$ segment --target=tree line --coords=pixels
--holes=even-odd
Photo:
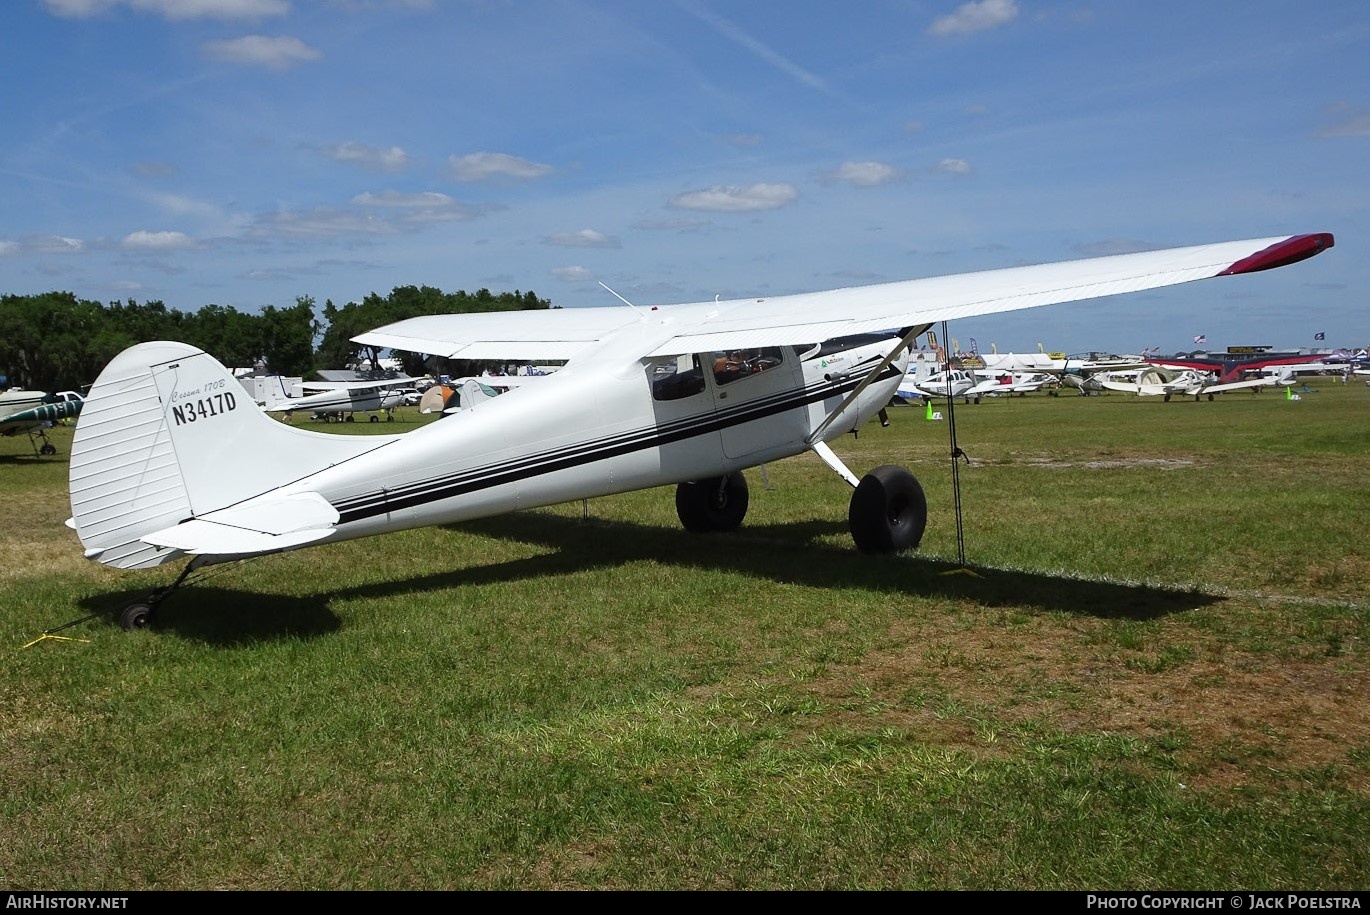
[[[8,378],[0,386],[46,391],[85,390],[114,356],[135,343],[170,339],[199,347],[230,368],[256,368],[288,376],[308,377],[318,369],[339,368],[362,362],[378,363],[380,352],[351,342],[351,337],[391,322],[427,314],[546,309],[554,306],[531,291],[493,294],[487,289],[449,293],[433,287],[404,286],[338,307],[328,300],[316,316],[314,298],[301,295],[291,307],[264,306],[259,313],[240,312],[233,308],[211,304],[191,313],[170,308],[160,301],[116,300],[107,304],[80,298],[69,292],[0,296],[0,374]],[[423,354],[395,353],[407,373],[417,375],[443,368],[430,364]]]

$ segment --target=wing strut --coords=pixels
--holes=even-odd
[[[807,437],[806,442],[817,451],[817,444],[821,443],[821,435],[835,419],[853,402],[857,399],[860,395],[899,355],[903,351],[910,348],[913,341],[930,327],[932,323],[928,323],[907,328],[900,341],[866,376],[828,417]]]

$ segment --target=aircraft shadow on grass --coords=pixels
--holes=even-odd
[[[840,522],[821,520],[752,526],[731,535],[694,535],[675,530],[628,523],[523,512],[450,526],[446,529],[500,540],[539,544],[553,553],[298,596],[277,595],[192,584],[159,615],[158,627],[198,641],[227,647],[280,638],[311,638],[327,635],[343,625],[329,604],[339,598],[382,598],[447,589],[545,579],[648,561],[704,570],[724,570],[786,584],[835,589],[853,588],[969,602],[988,608],[1028,607],[1107,619],[1149,620],[1218,603],[1223,598],[1190,590],[1097,581],[980,566],[959,567],[958,563],[909,555],[875,557],[822,544],[822,537],[840,537],[845,529]],[[89,597],[82,603],[91,614],[115,613],[138,592],[126,591]]]

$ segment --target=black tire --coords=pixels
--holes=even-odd
[[[375,423],[379,422],[379,417],[375,414],[371,415],[369,420],[371,423]]]
[[[44,443],[39,450],[42,455],[53,455],[57,452],[55,446],[50,443]]]
[[[686,530],[692,533],[728,532],[739,528],[746,514],[749,502],[749,492],[745,477],[739,471],[726,476],[682,483],[676,487],[676,504],[678,516]]]
[[[346,414],[345,421],[349,423],[354,422],[355,418],[353,414]]]
[[[883,465],[874,469],[862,479],[852,496],[849,509],[849,526],[854,541],[861,552],[870,554],[893,553],[916,548],[921,541],[927,522],[927,504],[923,489],[912,473],[896,465]]]
[[[155,613],[153,606],[145,602],[137,602],[127,606],[120,614],[120,624],[123,629],[128,630],[144,629],[149,627],[153,624]]]

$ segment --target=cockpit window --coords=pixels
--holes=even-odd
[[[721,386],[779,366],[783,359],[781,349],[776,347],[712,352],[708,355],[716,383]]]
[[[652,387],[653,398],[660,401],[681,399],[703,392],[705,385],[703,371],[700,365],[699,356],[689,356],[671,357],[649,361],[646,366],[647,374]]]

